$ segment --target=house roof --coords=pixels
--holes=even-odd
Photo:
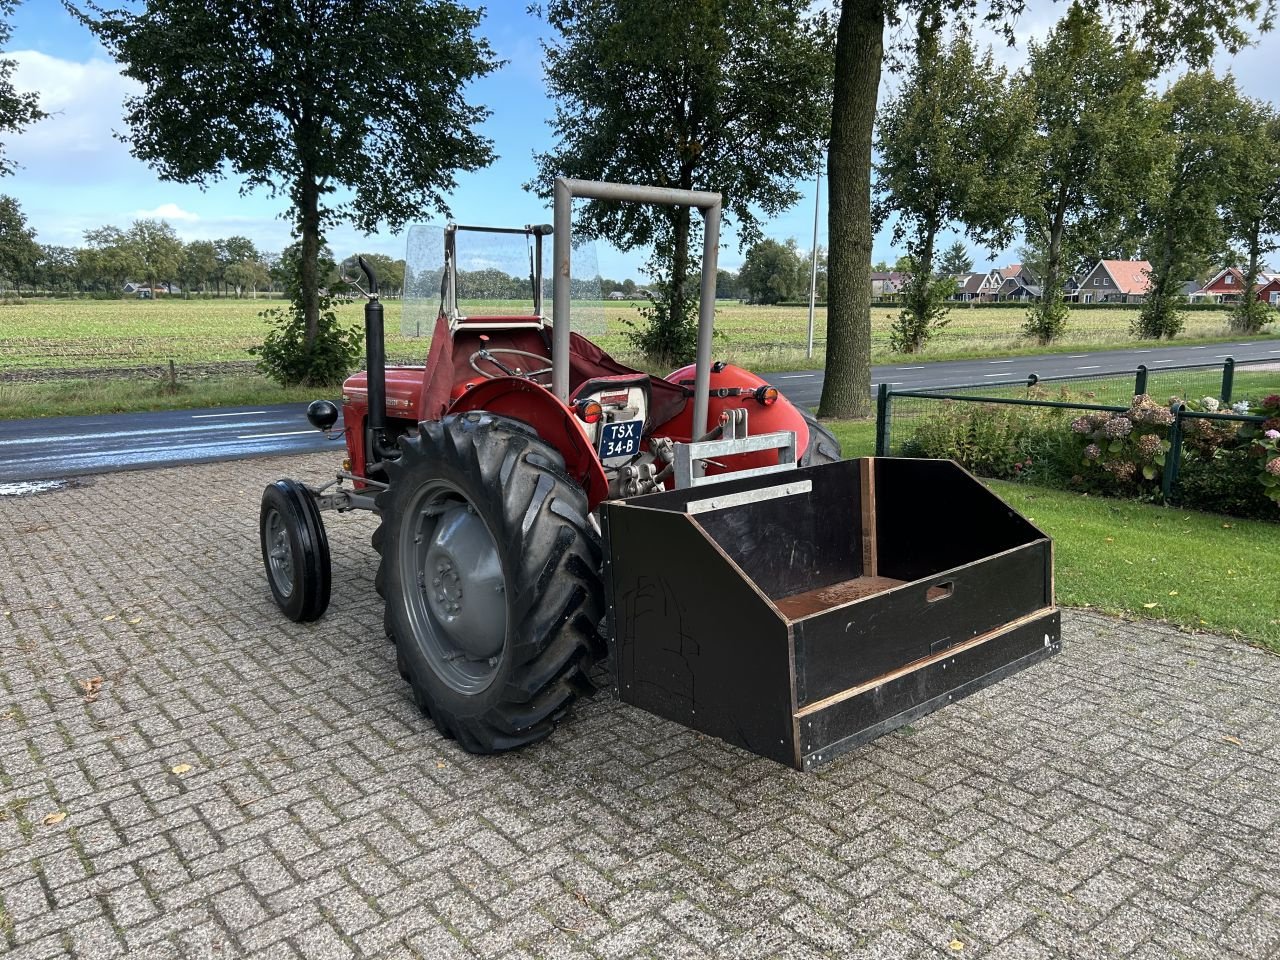
[[[965,274],[958,274],[953,277],[957,282],[957,292],[970,293],[977,293],[987,275],[984,271]]]
[[[1119,292],[1128,295],[1144,295],[1149,290],[1151,265],[1149,261],[1101,260],[1098,265],[1107,271]]]
[[[999,268],[1000,274],[1006,279],[1015,278],[1023,271],[1023,265],[1019,263],[1015,263],[1003,268]]]

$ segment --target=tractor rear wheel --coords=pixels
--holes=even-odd
[[[266,573],[274,600],[288,618],[296,622],[307,622],[320,619],[329,604],[331,588],[331,564],[326,532],[319,510],[311,494],[303,484],[291,479],[280,479],[264,488],[260,510],[260,545]]]
[[[546,736],[574,699],[595,690],[586,673],[604,649],[596,627],[603,613],[600,541],[589,523],[586,494],[565,472],[562,456],[525,424],[480,411],[420,424],[417,435],[400,438],[401,457],[387,464],[390,486],[377,497],[381,523],[373,544],[380,554],[379,582],[385,595],[385,628],[397,647],[398,665],[413,688],[415,699],[442,732],[472,753],[492,753],[529,744]]]
[[[805,409],[797,407],[809,430],[808,444],[799,462],[800,466],[805,467],[842,460],[841,445],[830,431]]]

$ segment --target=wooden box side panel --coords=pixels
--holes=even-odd
[[[688,515],[607,502],[601,509],[606,542],[606,589],[612,628],[611,650],[621,700],[792,767],[800,765],[794,731],[791,645],[786,623],[765,598]]]

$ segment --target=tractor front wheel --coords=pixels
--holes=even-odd
[[[565,472],[562,456],[523,423],[483,412],[472,412],[420,424],[417,435],[400,439],[401,457],[387,463],[390,485],[377,499],[382,522],[373,542],[380,555],[379,581],[385,596],[385,628],[397,647],[397,659],[418,703],[441,731],[472,753],[492,753],[525,745],[546,736],[574,699],[594,690],[586,672],[603,651],[596,627],[603,613],[600,543],[589,522],[585,493]]]
[[[260,544],[266,574],[274,600],[287,617],[297,623],[318,620],[328,608],[331,588],[331,568],[329,548],[322,518],[313,497],[304,485],[292,479],[280,479],[267,486],[263,492],[260,509]]]

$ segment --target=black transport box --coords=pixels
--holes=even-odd
[[[946,461],[894,458],[863,458],[611,502],[602,505],[613,664],[621,700],[804,771],[1060,651],[1060,622],[1053,595],[1051,540],[956,464]]]

